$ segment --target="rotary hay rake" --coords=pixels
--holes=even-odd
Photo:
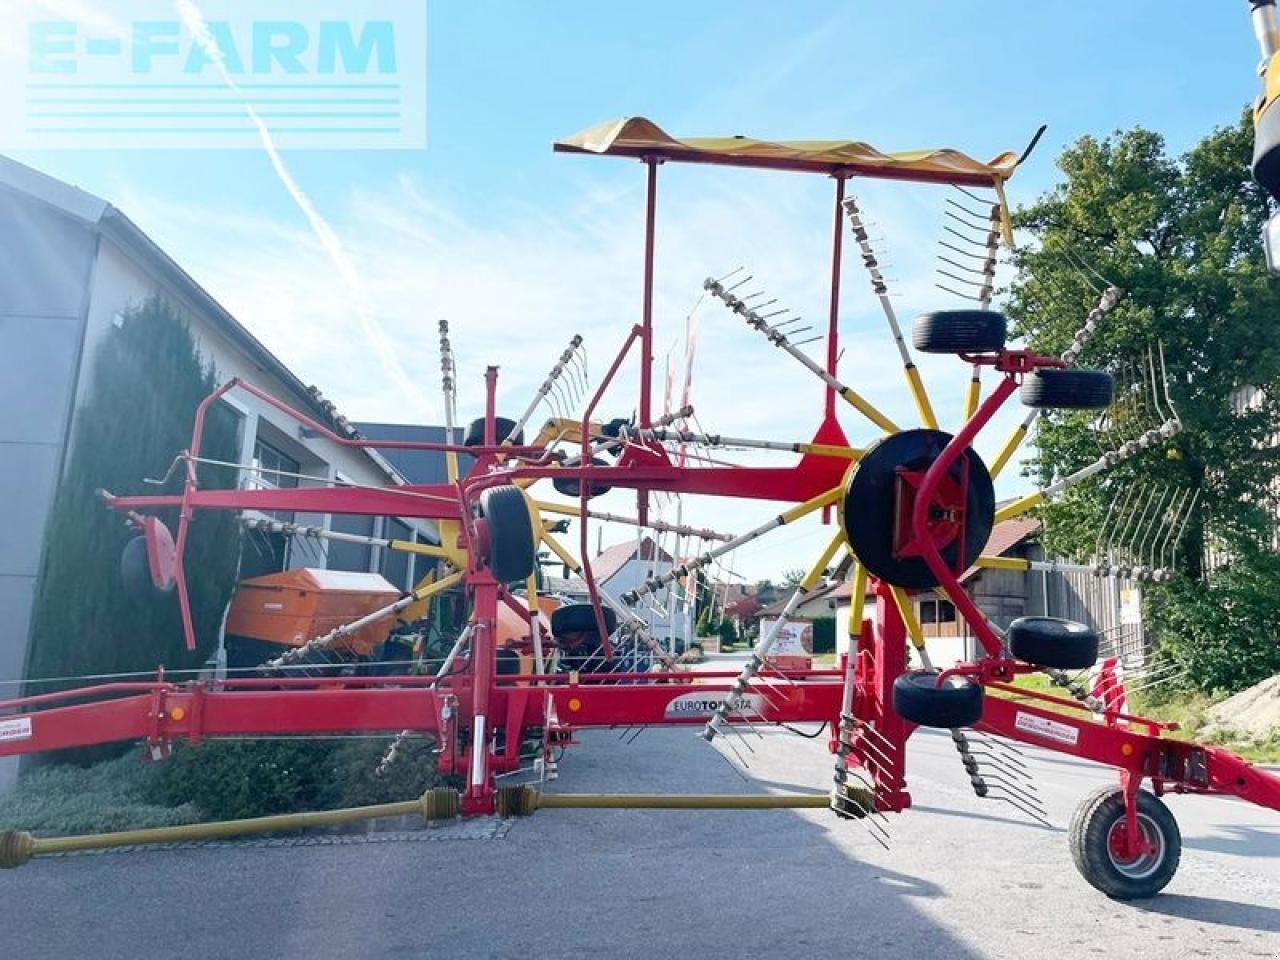
[[[1061,359],[1007,346],[1004,317],[990,310],[999,245],[1012,243],[1002,185],[1031,150],[981,163],[952,150],[886,155],[858,143],[769,143],[745,139],[679,140],[635,117],[589,130],[555,145],[558,151],[635,157],[647,174],[642,316],[591,391],[581,338],[571,341],[518,421],[495,416],[496,367],[486,373],[486,413],[456,444],[456,373],[447,326],[440,327],[447,442],[374,442],[343,425],[335,432],[247,383],[231,380],[199,405],[189,449],[174,462],[185,481],[180,495],[103,496],[141,532],[136,546],[156,587],[175,586],[189,648],[195,648],[182,556],[192,514],[204,510],[412,517],[436,522],[440,545],[378,542],[440,560],[445,572],[394,603],[283,654],[258,675],[176,682],[160,671],[154,679],[114,681],[0,702],[0,756],[138,739],[159,759],[175,741],[235,736],[379,733],[397,736],[384,768],[407,736],[434,738],[440,772],[464,778],[464,789],[437,788],[403,804],[87,837],[37,838],[15,830],[0,835],[0,866],[16,866],[41,853],[184,838],[229,835],[416,812],[427,818],[527,814],[544,807],[770,808],[823,806],[866,825],[876,842],[887,843],[887,815],[910,807],[904,763],[909,736],[919,725],[949,730],[974,792],[1045,818],[1017,742],[1116,767],[1120,784],[1085,799],[1069,831],[1072,854],[1085,879],[1114,898],[1151,896],[1171,879],[1181,851],[1178,830],[1161,794],[1226,794],[1280,810],[1280,780],[1222,749],[1171,739],[1166,725],[1120,711],[1112,678],[1089,689],[1068,674],[1095,666],[1101,638],[1082,624],[1028,616],[1001,631],[983,615],[958,579],[970,566],[1001,567],[1010,561],[982,554],[993,526],[1173,437],[1180,425],[1150,363],[1149,395],[1156,422],[1138,431],[1112,407],[1112,376],[1072,366],[1121,294],[1107,286]],[[805,353],[786,314],[738,272],[706,282],[704,292],[822,382],[820,422],[810,441],[787,442],[715,435],[699,427],[685,392],[679,409],[654,417],[653,278],[658,168],[671,161],[817,173],[834,181],[831,287],[824,362]],[[704,739],[739,737],[756,724],[788,725],[807,721],[829,723],[835,785],[829,794],[737,796],[559,794],[500,782],[521,767],[521,744],[537,739],[544,779],[577,728],[699,726]],[[738,548],[804,517],[834,513],[839,520],[828,542],[740,671],[680,671],[636,612],[649,598],[685,586]],[[423,486],[203,489],[196,484],[204,419],[212,404],[232,390],[246,391],[339,446],[437,450],[447,461],[450,483]],[[965,194],[950,210],[943,286],[975,306],[918,317],[911,338],[917,351],[953,355],[968,366],[969,382],[957,431],[943,431],[907,344],[859,206],[846,187],[859,176],[950,185]],[[359,629],[455,587],[466,591],[470,619],[437,670],[424,675],[368,676],[297,670]],[[896,349],[921,426],[903,429],[837,374],[842,249],[846,228],[856,244]],[[993,484],[1044,409],[1104,409],[1100,435],[1117,441],[1096,462],[1012,503],[997,507]],[[851,651],[835,669],[780,670],[769,658],[784,624],[834,564],[852,580]],[[619,598],[609,595],[593,577],[587,529],[591,520],[627,522],[689,538],[699,549]],[[1195,503],[1167,491],[1146,496],[1158,505],[1120,508],[1088,569],[1099,576],[1161,570],[1177,532],[1150,535],[1157,516],[1184,521]],[[788,503],[785,509],[735,537],[653,518],[655,496],[689,493]],[[953,603],[982,649],[978,659],[935,670],[910,596],[934,591]],[[590,595],[543,635],[534,572],[541,547],[581,576]],[[971,444],[1018,388],[1030,411],[988,466]],[[605,421],[598,413],[625,359],[638,353],[640,376],[635,416]],[[501,610],[519,615],[532,667],[508,672],[496,642]],[[800,460],[787,466],[727,464],[689,449],[791,450]],[[588,501],[613,487],[637,492],[634,518],[594,510]],[[551,667],[563,633],[594,638],[601,653]],[[864,448],[851,445],[836,414],[841,400],[876,431]],[[1047,671],[1074,695],[1066,698],[1012,686],[1019,675]],[[250,524],[321,539],[333,532],[250,518]],[[578,503],[552,504],[533,492],[547,480]],[[554,414],[531,442],[522,433],[545,403]],[[578,557],[558,537],[565,523],[578,521]],[[173,538],[152,512],[176,508],[179,521]],[[984,399],[981,378],[987,369],[997,376]],[[458,468],[461,453],[475,458],[465,476]],[[909,646],[923,668],[910,669]]]

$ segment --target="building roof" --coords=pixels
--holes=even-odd
[[[1041,522],[1035,517],[1019,517],[1003,521],[995,525],[982,554],[988,556],[1002,556],[1041,529]],[[978,572],[980,568],[971,565],[960,577],[961,582],[965,582]]]
[[[446,458],[442,451],[430,450],[393,449],[384,450],[383,455],[411,484],[442,484],[448,482]],[[360,422],[356,426],[362,434],[374,440],[442,443],[446,441],[446,427],[440,426]],[[459,455],[459,471],[465,476],[472,463],[472,457],[465,455]],[[454,427],[454,443],[462,442],[462,429]]]
[[[591,571],[597,582],[604,583],[615,575],[629,562],[634,559],[644,562],[674,563],[672,556],[661,549],[650,537],[646,536],[639,541],[630,541],[607,548],[591,560]]]
[[[1002,556],[1040,530],[1040,521],[1035,518],[1021,517],[1003,521],[995,525],[982,554],[989,556]],[[852,583],[847,579],[825,585],[815,591],[805,600],[805,604],[820,598],[840,602],[849,601],[852,591]],[[767,616],[776,615],[785,604],[789,596],[789,592],[784,597],[760,611],[760,615]],[[964,583],[981,569],[977,567],[969,567],[959,579]]]
[[[21,194],[83,224],[109,238],[180,291],[214,327],[248,356],[262,370],[280,380],[300,398],[308,413],[340,433],[348,432],[332,408],[315,389],[302,382],[297,376],[162,249],[122,212],[104,200],[0,154],[0,188]],[[388,460],[376,450],[366,449],[365,454],[397,484],[405,480]]]

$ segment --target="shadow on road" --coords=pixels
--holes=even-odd
[[[985,813],[974,812],[961,809],[953,809],[913,803],[912,811],[929,813],[938,815],[964,818],[1031,828],[1041,831],[1060,834],[1065,832],[1063,828],[1043,824],[1017,813],[1012,806],[1005,806],[996,801],[991,801],[994,810],[1008,809],[1014,814],[1008,817]]]
[[[1176,917],[1253,931],[1270,932],[1280,932],[1280,909],[1264,906],[1197,896],[1180,895],[1175,893],[1165,893],[1153,899],[1134,905],[1144,912]]]
[[[1276,853],[1275,847],[1276,831],[1274,825],[1257,825],[1232,824],[1217,826],[1213,829],[1226,836],[1184,838],[1184,847],[1245,857],[1274,857]]]

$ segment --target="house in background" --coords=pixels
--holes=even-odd
[[[0,156],[0,411],[0,497],[9,511],[0,546],[0,681],[24,678],[32,610],[42,564],[45,534],[57,487],[76,437],[77,411],[88,394],[94,352],[125,323],[130,309],[158,296],[185,315],[204,359],[214,365],[221,381],[238,376],[341,433],[344,427],[316,391],[303,383],[125,215],[105,201],[9,159]],[[241,472],[241,484],[297,486],[338,480],[377,485],[404,482],[395,467],[377,452],[344,447],[313,435],[273,407],[235,391],[221,401],[236,414],[239,432],[238,461],[278,473]],[[325,543],[257,533],[246,539],[241,568],[244,576],[306,566],[381,572],[397,586],[406,588],[415,578],[414,557],[357,544]],[[296,522],[413,540],[435,541],[434,524],[390,518],[329,518],[297,514]],[[16,776],[17,761],[0,762],[0,791]]]
[[[662,574],[675,565],[674,559],[648,536],[607,548],[590,560],[591,571],[598,585],[616,599],[640,586],[650,577]],[[632,609],[635,614],[645,621],[651,635],[661,642],[674,641],[677,648],[684,649],[694,636],[693,608],[679,601],[680,591],[665,589],[654,595],[645,597]]]
[[[1017,617],[1041,612],[1029,596],[1034,573],[971,567],[960,576],[960,581],[976,604],[994,624],[1002,628]],[[979,653],[978,645],[951,602],[931,592],[921,592],[912,597],[913,610],[927,641],[930,655],[935,665],[948,666],[960,660],[971,659]],[[982,554],[1023,559],[1039,559],[1039,549],[1032,539],[1040,527],[1038,519],[1017,518],[996,524]],[[800,608],[810,619],[822,615],[835,617],[836,650],[842,652],[848,647],[847,622],[850,610],[851,583],[847,580],[820,589]],[[877,600],[876,595],[868,593],[864,601],[864,618],[874,618]]]

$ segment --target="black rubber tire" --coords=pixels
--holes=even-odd
[[[576,498],[580,498],[581,483],[577,478],[555,477],[552,482],[554,489],[562,495]],[[588,499],[603,495],[612,489],[611,485],[598,481],[589,481],[587,487],[587,495]],[[590,463],[594,466],[608,466],[608,462],[598,457],[592,457]]]
[[[500,677],[517,676],[521,673],[521,661],[518,653],[510,648],[499,648],[495,653],[495,674]]]
[[[1007,638],[1010,651],[1015,658],[1034,665],[1065,670],[1081,670],[1094,666],[1099,650],[1099,634],[1084,624],[1063,619],[1046,617],[1024,617],[1013,620],[1008,629]]]
[[[1088,370],[1043,369],[1032,372],[1024,378],[1021,388],[1020,399],[1024,406],[1047,409],[1105,409],[1112,404],[1114,385],[1112,375],[1104,371]]]
[[[935,461],[952,436],[938,430],[916,429],[890,435],[867,449],[850,476],[840,510],[840,521],[851,549],[870,573],[889,584],[909,589],[929,589],[938,585],[938,580],[920,556],[898,557],[894,552],[899,469],[924,470]],[[952,570],[964,570],[971,566],[987,543],[994,523],[995,504],[994,487],[988,470],[976,452],[969,447],[951,468],[951,476],[958,479],[967,460],[968,477],[963,544],[957,537],[941,549],[941,557]]]
[[[176,582],[172,580],[166,588],[156,587],[151,575],[145,536],[137,535],[129,540],[122,551],[120,561],[120,578],[122,586],[127,594],[140,598],[167,596],[173,592]]]
[[[585,633],[598,634],[598,628],[592,603],[575,603],[562,606],[552,612],[550,623],[552,636],[559,636],[566,633]],[[606,629],[612,634],[617,627],[617,614],[607,606],[601,608]]]
[[[906,720],[920,726],[948,729],[972,726],[980,720],[983,712],[983,688],[969,678],[955,675],[948,677],[941,686],[937,686],[938,670],[917,670],[903,673],[894,681],[892,698],[895,711]]]
[[[484,445],[485,429],[485,420],[483,418],[472,421],[469,425],[464,436],[463,445],[470,447]],[[502,444],[511,433],[512,429],[516,426],[515,421],[502,417],[495,417],[495,444]],[[523,431],[516,433],[512,441],[514,445],[522,445],[524,440]]]
[[[1007,335],[1007,321],[1003,314],[995,311],[969,310],[946,310],[925,314],[914,319],[912,330],[912,343],[920,352],[940,354],[984,354],[1001,352],[1005,347]]]
[[[1108,786],[1099,789],[1087,796],[1073,815],[1068,832],[1068,843],[1074,863],[1086,881],[1112,899],[1125,900],[1150,898],[1160,892],[1172,879],[1179,864],[1182,842],[1179,828],[1172,813],[1160,799],[1146,790],[1138,791],[1137,802],[1140,828],[1150,836],[1158,836],[1159,852],[1129,864],[1117,862],[1110,849],[1111,830],[1124,819],[1125,806],[1122,789]]]
[[[488,566],[495,579],[500,583],[523,581],[534,572],[536,561],[536,545],[529,503],[523,491],[511,484],[487,489],[481,496],[481,512],[487,523],[489,544]]]

